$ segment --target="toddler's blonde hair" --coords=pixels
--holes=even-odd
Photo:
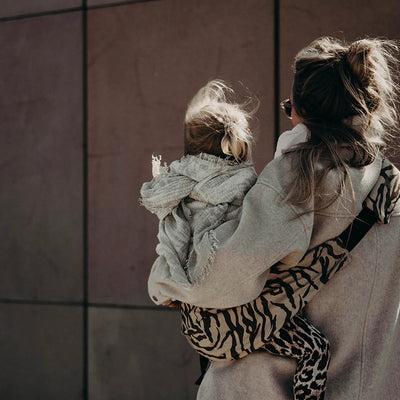
[[[185,154],[193,154],[206,153],[215,155],[221,157],[232,157],[238,162],[247,161],[251,154],[253,138],[252,134],[249,128],[249,122],[252,116],[252,111],[246,111],[246,106],[250,103],[240,104],[230,99],[234,94],[233,90],[223,80],[212,80],[199,90],[190,102],[187,109],[184,122],[185,128]]]

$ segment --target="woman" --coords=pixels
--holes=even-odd
[[[395,90],[390,65],[392,44],[379,40],[362,40],[348,45],[322,37],[296,55],[291,114],[294,125],[303,122],[310,132],[310,139],[266,166],[255,185],[245,197],[240,222],[222,225],[214,231],[220,243],[208,275],[200,285],[183,291],[164,282],[149,282],[160,286],[165,294],[197,306],[224,308],[234,307],[254,300],[261,292],[273,266],[277,263],[289,267],[297,265],[308,250],[340,234],[358,213],[381,173],[385,136],[397,123],[394,101]],[[390,224],[374,226],[353,252],[351,262],[306,308],[308,316],[326,335],[331,343],[332,358],[328,378],[327,400],[398,398],[400,391],[400,328],[398,320],[400,297],[400,269],[398,263],[400,255],[400,205],[396,204]],[[212,362],[199,389],[198,399],[291,399],[291,380],[295,367],[294,362],[262,352],[255,352],[238,361]]]

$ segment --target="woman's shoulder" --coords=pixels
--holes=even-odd
[[[295,153],[288,153],[270,161],[264,168],[260,174],[258,180],[259,183],[265,184],[274,187],[285,187],[291,184],[295,178],[297,173],[296,166]],[[362,191],[365,186],[370,186],[374,184],[380,172],[383,158],[379,156],[370,164],[361,168],[354,168],[350,167],[348,170],[350,178],[355,189]],[[327,186],[337,183],[337,173],[333,168],[327,175]]]
[[[275,158],[266,165],[260,174],[258,178],[257,183],[265,185],[279,191],[284,190],[286,191],[293,182],[295,178],[295,172],[292,165],[293,163],[293,154],[284,154],[286,155]]]

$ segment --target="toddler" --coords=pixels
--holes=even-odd
[[[149,294],[156,304],[170,305],[177,301],[186,303],[181,288],[197,285],[207,276],[208,269],[213,261],[218,242],[213,229],[221,224],[230,221],[234,224],[240,215],[243,198],[256,181],[257,175],[250,162],[253,139],[248,123],[253,113],[246,111],[245,106],[229,99],[233,92],[223,81],[213,80],[200,90],[190,102],[185,116],[184,157],[172,163],[169,168],[161,165],[160,158],[153,158],[153,181],[142,184],[141,193],[141,203],[159,218],[159,242],[156,249],[158,257],[153,266],[148,282]],[[295,358],[298,364],[294,379],[294,399],[324,399],[327,371],[330,356],[328,340],[302,316],[297,315],[265,343],[264,349],[272,353]],[[278,142],[276,157],[289,149],[285,143],[290,147],[307,139],[307,128],[300,123],[290,134],[293,139],[286,142],[287,132]],[[168,281],[169,289],[177,287],[175,299],[163,292],[163,281]]]

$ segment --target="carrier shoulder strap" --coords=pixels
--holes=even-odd
[[[338,236],[341,240],[345,248],[349,251],[353,250],[354,248],[366,234],[373,225],[378,221],[378,217],[376,213],[368,208],[364,206],[362,210],[358,215],[348,227]]]

